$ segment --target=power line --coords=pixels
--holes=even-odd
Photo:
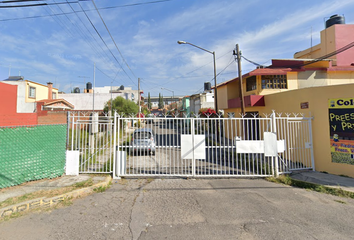
[[[188,72],[182,76],[176,77],[166,82],[163,83],[165,84],[152,83],[151,81],[143,79],[144,80],[150,82],[150,84],[154,85],[159,88],[164,86],[169,83],[178,79],[185,78],[197,78],[204,77],[207,75],[201,76],[185,76],[192,73],[208,65],[214,61],[212,61],[208,63],[189,72]],[[227,52],[223,54],[219,57],[217,59],[223,58],[223,57],[232,52],[232,49],[231,51],[227,51]],[[146,89],[148,90],[151,90],[155,88],[156,87],[150,88]],[[161,78],[164,79],[166,78]]]
[[[135,6],[151,4],[166,2],[171,1],[173,0],[161,0],[159,1],[155,1],[139,3],[122,5],[117,6],[105,7],[97,8],[100,10],[110,9],[117,8],[121,8]],[[0,19],[0,21],[11,21],[27,19],[33,19],[47,17],[64,15],[65,14],[73,14],[71,13],[61,13],[57,14],[41,15],[25,17],[12,18],[4,19]],[[89,9],[85,10],[78,11],[76,12],[93,11],[96,9]],[[79,2],[78,2],[79,4],[81,3]],[[88,0],[84,0],[86,1]],[[18,6],[20,6],[19,4]]]
[[[92,2],[98,14],[104,25],[112,40],[121,57],[126,65],[134,76],[136,78],[137,78],[136,76],[126,61],[118,47],[115,41],[108,28],[99,11],[97,8],[96,4],[95,4],[94,0],[92,0]]]
[[[71,24],[79,29],[79,33],[83,38],[83,39],[88,45],[92,47],[93,50],[100,54],[96,47],[90,42],[88,38],[78,25],[74,24],[64,11],[62,10],[60,6],[57,6],[66,17]],[[58,16],[55,17],[59,20],[57,22],[61,25],[62,25],[65,30],[67,30],[72,37],[75,37],[75,33],[77,33],[78,32],[71,33],[72,29],[67,27],[67,23],[66,25]],[[97,43],[97,41],[93,36],[90,31],[86,28],[94,39]],[[54,13],[53,9],[49,6],[47,7]],[[101,53],[101,55],[103,58],[104,60],[104,57]],[[69,6],[72,8],[70,4],[69,2]],[[104,52],[102,48],[101,47],[103,53]],[[84,23],[83,25],[86,27]],[[46,10],[48,13],[47,9]],[[81,20],[80,17],[79,19]],[[54,1],[55,3],[55,0]]]
[[[98,70],[107,77],[113,81],[117,82],[118,83],[119,83],[116,79],[111,77],[105,73],[100,69],[96,66],[97,71]]]
[[[210,62],[194,70],[187,73],[183,76],[174,78],[169,81],[166,82],[162,85],[160,86],[164,86],[169,83],[177,79],[181,78],[185,78],[185,75],[192,73],[210,64],[211,63],[213,63],[213,61]],[[233,51],[229,51],[217,58],[218,59],[219,59],[223,57],[229,53]]]
[[[80,21],[87,31],[91,36],[92,38],[96,43],[102,51],[102,54],[96,47],[95,51],[100,55],[101,55],[104,60],[105,61],[106,61],[105,59],[106,57],[108,61],[107,62],[108,64],[106,65],[110,65],[110,61],[108,56],[106,52],[103,49],[91,32],[83,21],[79,16],[78,14],[68,1],[69,0],[66,0],[69,4],[70,7]],[[113,72],[114,70],[110,67]],[[85,42],[88,44],[89,44],[87,41]],[[94,46],[94,44],[92,44],[90,45]],[[88,38],[86,35],[85,36]],[[117,72],[118,74],[118,71]]]
[[[241,54],[241,58],[242,58],[251,63],[257,66],[264,66],[248,59],[242,55]]]
[[[235,60],[231,59],[228,65],[215,76],[218,76],[224,72],[234,61]],[[203,88],[204,87],[200,88],[197,92],[196,90],[196,93],[200,92]],[[213,81],[214,79],[213,77],[209,82]],[[233,57],[234,56],[230,57],[233,58]]]
[[[128,77],[131,80],[134,85],[136,85],[136,83],[132,80],[123,67],[111,50],[109,48],[107,44],[104,40],[101,35],[98,31],[97,29],[87,14],[85,10],[83,10],[84,13],[86,17],[89,21],[91,25],[94,29],[95,30],[97,35],[99,36],[101,40],[109,51],[115,60],[119,65],[120,67],[123,71]],[[80,3],[79,4],[81,8],[82,9],[83,9]]]
[[[57,3],[40,3],[32,4],[14,5],[0,6],[0,8],[18,8],[29,7],[46,6],[53,5],[68,4],[65,2],[61,2]],[[71,3],[78,3],[80,1],[87,1],[89,0],[80,0],[78,1],[70,2]],[[0,3],[6,3],[15,2],[13,1],[2,1]],[[16,2],[29,2],[24,0],[23,0],[21,1],[15,1]],[[38,1],[40,0],[36,0]]]
[[[347,50],[353,47],[354,47],[354,42],[352,42],[343,47],[333,52],[316,59],[309,62],[305,64],[300,65],[303,66],[304,66],[314,63],[321,61],[338,54]]]

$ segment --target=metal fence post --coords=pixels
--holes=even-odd
[[[67,111],[67,142],[66,147],[68,150],[69,146],[70,133],[69,135],[70,132],[69,130],[70,128],[70,119],[69,115],[70,113],[71,112]]]
[[[274,110],[271,112],[273,112],[271,116],[272,118],[272,131],[277,137],[277,129],[276,114]],[[279,159],[278,154],[275,158],[274,156],[275,165],[274,163],[275,173],[275,177],[279,177]]]
[[[113,132],[114,130],[113,138],[114,136],[113,145],[113,179],[120,179],[120,175],[119,177],[121,163],[117,163],[118,158],[117,153],[118,150],[119,152],[119,135],[118,130],[119,132],[120,126],[119,124],[120,122],[118,118],[116,110],[114,113],[113,120],[114,128]],[[118,139],[118,145],[117,142],[117,137]],[[117,125],[118,123],[118,127],[117,129]],[[118,132],[118,136],[117,135]],[[120,160],[121,162],[121,159]]]

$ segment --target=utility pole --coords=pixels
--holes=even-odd
[[[140,107],[140,78],[138,78],[138,112],[139,110],[138,115],[139,121],[140,119],[141,110]]]
[[[113,81],[111,81],[111,99],[110,108],[110,112],[113,116],[113,100],[112,97],[113,99],[112,93],[112,89]]]
[[[93,75],[94,73],[93,80],[93,112],[94,110],[94,101],[95,97],[94,99],[95,91],[95,62],[94,64],[94,70]]]
[[[239,92],[241,107],[241,112],[244,116],[245,114],[245,107],[244,103],[243,88],[242,79],[241,62],[241,53],[240,53],[238,44],[236,44],[236,48],[233,53],[233,54],[237,60],[238,67],[239,85]]]

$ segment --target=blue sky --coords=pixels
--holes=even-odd
[[[94,74],[94,62],[97,66],[95,77],[95,87],[124,85],[137,90],[138,82],[137,78],[141,78],[141,87],[146,97],[149,91],[152,97],[161,93],[165,96],[174,95],[191,95],[202,91],[204,82],[213,81],[213,59],[211,54],[188,45],[178,45],[177,40],[183,40],[216,52],[217,78],[218,83],[237,77],[237,67],[232,54],[235,44],[239,44],[243,56],[260,64],[269,65],[271,59],[282,58],[292,58],[294,53],[311,47],[311,35],[313,45],[318,44],[320,40],[320,31],[324,29],[324,20],[334,14],[344,15],[347,24],[354,24],[354,0],[313,0],[309,1],[267,0],[251,0],[247,1],[227,0],[172,0],[159,2],[152,0],[96,0],[95,3],[110,33],[106,29],[91,1],[63,0],[40,1],[48,6],[4,8],[0,12],[0,79],[5,79],[10,75],[22,75],[26,79],[44,84],[50,80],[61,91],[68,92],[75,87],[83,88],[85,82],[93,82]],[[243,73],[253,70],[254,65],[242,60]],[[20,5],[22,3],[0,3],[0,6]],[[25,4],[34,4],[38,2],[29,2]]]

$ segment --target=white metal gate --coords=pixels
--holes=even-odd
[[[208,116],[189,118],[182,117],[162,116],[151,118],[122,117],[116,114],[112,117],[89,113],[84,114],[75,112],[71,112],[68,116],[68,150],[79,151],[79,173],[113,173],[113,177],[166,176],[203,177],[263,177],[285,173],[301,169],[314,169],[314,162],[312,142],[311,118],[306,118],[302,116],[288,115],[284,116],[273,114],[260,117],[256,115],[250,118],[225,118]]]
[[[96,112],[93,113],[89,112],[69,112],[68,119],[67,149],[71,151],[79,151],[79,173],[113,173],[113,163],[115,158],[114,129],[114,118],[107,116],[101,116]]]
[[[298,169],[314,169],[311,130],[311,119],[289,115],[285,117],[273,114],[261,118],[255,115],[251,118],[213,118],[209,116],[192,118],[187,118],[164,116],[145,119],[129,118],[116,116],[117,132],[117,164],[114,177],[131,176],[173,176],[196,177],[263,177],[285,173]],[[143,130],[153,133],[142,136],[138,134]]]

